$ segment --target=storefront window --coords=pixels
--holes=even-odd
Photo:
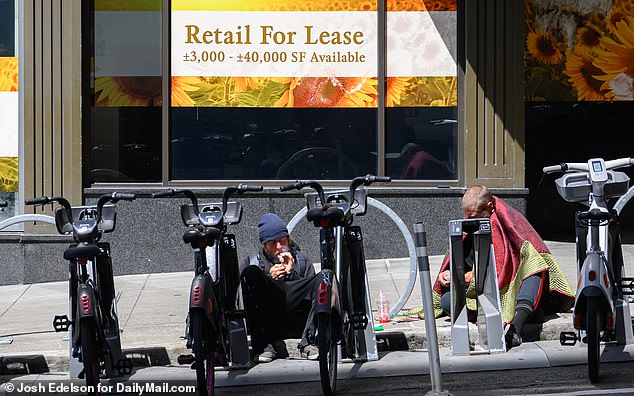
[[[90,139],[90,182],[141,182],[166,180],[303,179],[343,180],[382,169],[395,179],[456,180],[457,120],[456,42],[457,38],[456,1],[387,1],[386,10],[379,10],[376,0],[335,1],[331,0],[171,0],[169,10],[161,10],[161,1],[136,1],[94,0],[94,79]],[[162,63],[161,18],[168,11],[170,22],[169,64],[170,92],[161,92]],[[379,67],[387,69],[384,101],[379,104]],[[161,99],[169,97],[169,119],[162,119]],[[162,175],[163,150],[168,150],[168,175]],[[162,147],[161,133],[167,121],[168,147]],[[387,36],[386,51],[379,51],[379,37]],[[380,24],[379,12],[387,14],[387,24]]]
[[[226,2],[210,1],[172,1],[172,103],[170,135],[171,179],[293,179],[297,178],[346,179],[377,170],[377,43],[376,1],[243,1]]]
[[[0,208],[0,221],[18,214],[16,202],[18,197],[18,156],[19,148],[18,144],[19,116],[18,77],[17,36],[16,32],[18,25],[17,16],[17,0],[0,0],[0,119],[2,123],[0,130],[0,175],[0,200],[8,203],[7,208]]]
[[[444,180],[457,178],[456,159],[458,125],[457,120],[457,21],[456,0],[447,1],[388,2],[387,25],[387,45],[386,117],[386,169],[389,176],[398,179],[413,179]]]
[[[161,112],[162,94],[162,0],[119,1],[113,0],[94,0],[94,65],[92,87],[91,127],[87,143],[90,147],[89,172],[90,182],[155,182],[161,180],[162,122]]]

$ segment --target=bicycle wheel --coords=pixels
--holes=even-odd
[[[591,382],[596,382],[599,378],[600,354],[600,324],[598,308],[598,297],[594,296],[587,299],[586,314],[587,331],[586,336],[588,352],[588,373]]]
[[[331,315],[324,313],[317,314],[317,340],[319,352],[319,359],[320,377],[322,388],[324,395],[334,395],[336,391],[338,351],[337,346],[337,342],[335,337],[336,333]]]
[[[209,340],[213,340],[213,337],[205,337],[204,323],[207,319],[204,316],[204,312],[196,311],[191,313],[190,322],[190,326],[193,336],[192,349],[194,354],[198,391],[199,396],[209,396],[214,394],[214,363],[213,356],[214,352]]]
[[[93,391],[88,394],[98,394],[98,389],[100,369],[99,354],[100,347],[98,346],[99,338],[97,332],[97,327],[95,321],[89,317],[80,321],[81,356],[84,369],[84,373],[86,384]]]

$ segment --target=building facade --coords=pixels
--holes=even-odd
[[[534,220],[539,231],[553,234],[566,229],[569,211],[553,192],[552,179],[541,179],[541,167],[563,161],[583,161],[592,156],[629,156],[627,148],[613,142],[620,134],[591,123],[626,121],[632,115],[627,76],[618,76],[606,60],[602,69],[590,60],[593,81],[575,67],[584,67],[583,56],[615,60],[605,51],[633,43],[611,43],[619,29],[630,29],[631,7],[610,1],[546,2],[527,0],[312,1],[66,0],[1,1],[0,92],[3,140],[10,143],[0,153],[1,198],[11,203],[0,219],[26,213],[53,214],[54,207],[24,207],[24,198],[62,195],[75,205],[94,203],[101,194],[117,191],[137,193],[136,201],[119,203],[117,229],[103,238],[112,243],[116,274],[191,270],[188,251],[183,243],[178,199],[151,199],[151,192],[190,187],[206,202],[218,200],[225,186],[244,183],[264,185],[264,192],[240,196],[244,209],[242,223],[234,228],[242,255],[257,247],[256,228],[258,214],[273,210],[289,221],[305,204],[301,193],[280,193],[279,187],[293,180],[319,180],[328,188],[344,188],[353,177],[369,173],[393,178],[392,183],[372,185],[370,196],[388,205],[408,227],[421,221],[427,228],[431,254],[442,254],[447,247],[448,221],[462,217],[459,200],[468,184],[484,183]],[[65,279],[67,269],[60,254],[71,239],[57,234],[54,226],[40,222],[16,224],[0,233],[0,254],[12,258],[2,284]],[[400,230],[386,214],[372,209],[357,222],[364,228],[367,258],[407,257],[408,249]],[[314,261],[318,261],[316,230],[302,221],[293,231],[294,236]],[[595,32],[596,48],[582,52],[583,38],[591,42]],[[609,81],[625,81],[614,91]],[[563,134],[575,125],[577,136]],[[607,88],[597,82],[609,80]]]

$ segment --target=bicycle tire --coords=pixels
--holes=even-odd
[[[586,315],[586,322],[587,326],[586,333],[586,337],[588,353],[588,372],[589,378],[592,383],[597,382],[599,378],[600,356],[600,324],[598,306],[599,302],[597,296],[591,296],[587,298]]]
[[[198,392],[199,396],[210,396],[214,394],[214,368],[215,364],[214,359],[214,350],[210,347],[208,339],[213,341],[214,337],[205,337],[204,324],[205,318],[203,312],[195,311],[191,313],[190,322],[190,326],[193,338],[192,343],[192,348],[195,359],[195,364]]]
[[[338,349],[335,337],[336,332],[334,326],[335,326],[330,315],[326,313],[319,313],[317,316],[317,340],[319,352],[319,358],[320,378],[323,394],[327,396],[334,395],[336,391],[337,373]]]
[[[87,393],[96,395],[99,394],[98,387],[100,380],[99,373],[100,375],[99,347],[98,343],[99,338],[97,332],[97,326],[95,322],[92,318],[86,318],[80,321],[81,356],[84,370],[84,374],[86,385],[93,391]]]

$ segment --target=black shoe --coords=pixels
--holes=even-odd
[[[522,340],[521,336],[517,333],[515,326],[512,324],[510,324],[505,335],[505,339],[506,349],[507,351],[514,347],[520,346],[522,344]]]

